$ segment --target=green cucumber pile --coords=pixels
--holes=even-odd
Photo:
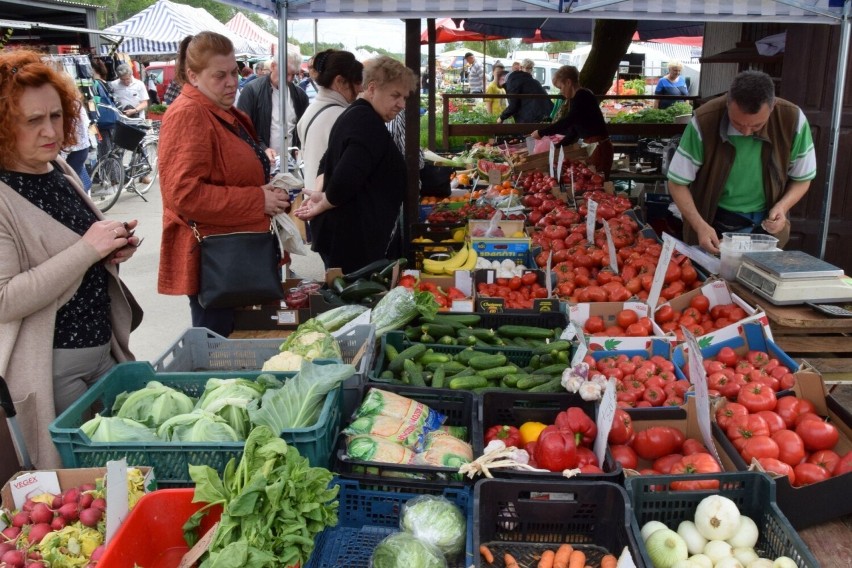
[[[405,327],[404,334],[409,341],[424,343],[435,343],[443,345],[455,345],[489,347],[515,347],[530,349],[546,346],[548,342],[558,339],[562,332],[562,328],[549,329],[531,326],[513,325],[502,325],[494,329],[486,329],[478,327],[482,316],[475,314],[438,314],[432,318],[426,319],[421,318],[416,324]]]

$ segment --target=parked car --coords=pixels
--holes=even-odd
[[[169,84],[174,80],[176,63],[174,60],[167,62],[153,62],[148,66],[147,71],[150,74],[154,75],[157,83],[157,92],[158,98],[162,101]]]

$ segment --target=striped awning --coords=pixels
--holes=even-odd
[[[249,40],[233,32],[205,10],[165,0],[158,0],[157,2],[123,22],[105,29],[103,33],[114,35],[130,34],[137,37],[126,39],[119,48],[121,52],[136,56],[154,56],[176,54],[183,38],[204,31],[214,31],[230,38],[234,44],[235,52],[240,55],[271,55],[269,47]]]
[[[278,50],[278,37],[263,29],[240,12],[237,12],[235,16],[224,25],[229,29],[242,37],[271,49],[271,54]],[[288,50],[296,52],[300,52],[300,48],[293,44],[288,43]]]

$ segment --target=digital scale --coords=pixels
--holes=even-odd
[[[800,251],[777,251],[744,252],[737,274],[737,281],[774,304],[782,305],[852,301],[852,278],[845,276],[843,270],[829,263]]]

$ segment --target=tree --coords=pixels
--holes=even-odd
[[[580,84],[598,94],[605,94],[612,84],[613,79],[618,69],[621,59],[627,51],[633,36],[637,28],[637,20],[596,20],[591,50],[580,75]]]
[[[368,45],[360,45],[356,46],[356,50],[362,50],[373,53],[377,53],[380,55],[387,56],[397,60],[404,63],[404,53],[395,53],[379,47],[375,47]]]
[[[555,54],[568,52],[572,52],[576,48],[577,42],[571,41],[557,41],[546,44],[546,51],[550,54]]]
[[[246,10],[236,10],[242,13],[251,21],[266,31],[274,35],[278,36],[278,29],[277,22],[270,19],[261,17],[259,14]],[[291,40],[290,43],[294,43]]]
[[[467,41],[454,44],[471,50],[481,54],[483,47],[483,42],[485,45],[485,54],[493,58],[504,57],[513,49],[514,44],[514,40],[510,39],[502,39],[504,40],[474,41]]]

